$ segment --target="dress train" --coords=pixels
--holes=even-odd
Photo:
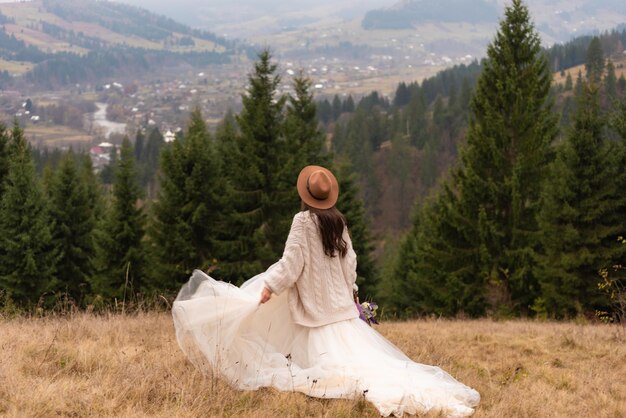
[[[288,291],[273,297],[266,303],[259,306],[259,298],[264,285],[263,273],[252,278],[239,287],[213,279],[197,269],[180,291],[172,309],[177,339],[182,350],[195,365],[203,370],[217,372],[234,387],[247,390],[270,386],[282,391],[296,391],[320,398],[355,398],[364,397],[374,405],[383,416],[423,413],[430,411],[440,411],[450,417],[470,416],[481,399],[479,393],[463,384],[438,367],[416,363],[362,320],[357,318],[314,328],[303,327],[292,321],[287,299]]]

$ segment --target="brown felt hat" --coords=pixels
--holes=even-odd
[[[319,209],[328,209],[333,207],[337,201],[339,193],[339,185],[334,175],[327,169],[320,166],[312,165],[303,168],[298,177],[297,184],[297,188],[299,195],[304,203],[311,207]]]

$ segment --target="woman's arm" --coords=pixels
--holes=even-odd
[[[341,261],[342,268],[344,273],[344,275],[349,285],[354,285],[356,281],[357,275],[357,257],[353,247],[352,242],[346,226],[343,233],[343,238],[347,245],[347,251],[345,256]]]
[[[304,242],[304,226],[297,214],[294,218],[287,240],[282,258],[266,272],[265,285],[266,289],[264,289],[261,300],[262,304],[270,298],[263,300],[267,294],[266,290],[274,294],[281,294],[284,290],[293,285],[300,276],[304,267],[304,256],[302,246]]]

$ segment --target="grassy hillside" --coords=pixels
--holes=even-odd
[[[160,50],[165,49],[175,51],[205,51],[224,52],[226,42],[206,32],[195,31],[170,19],[150,13],[142,9],[111,2],[98,2],[91,0],[35,0],[30,2],[8,3],[0,3],[0,12],[15,22],[4,26],[6,32],[27,43],[39,47],[47,52],[56,51],[70,51],[82,54],[91,49],[79,46],[65,39],[71,31],[78,38],[88,38],[101,41],[103,45],[111,46],[118,45]],[[181,38],[187,38],[188,45],[180,44]],[[192,46],[188,39],[194,42]]]
[[[100,60],[111,61],[111,57],[104,55],[111,51],[127,50],[133,55],[154,57],[151,61],[168,60],[173,55],[179,60],[193,61],[198,59],[224,61],[218,56],[232,54],[235,43],[221,38],[210,32],[193,29],[164,16],[160,16],[139,8],[118,3],[89,0],[35,0],[26,2],[0,3],[0,71],[7,71],[11,74],[22,74],[39,64],[52,61],[63,61],[63,66],[77,66],[76,56],[86,57],[89,53],[100,54]]]
[[[554,73],[554,84],[564,84],[566,81],[568,73],[571,77],[573,82],[575,82],[579,72],[585,77],[586,72],[584,63],[567,69],[563,71],[563,75],[559,72]],[[622,54],[621,56],[616,56],[610,57],[615,67],[615,73],[618,80],[623,74],[626,78],[626,54]]]
[[[68,318],[32,318],[0,319],[0,416],[111,416],[122,417],[153,416],[310,417],[377,417],[376,411],[366,402],[314,399],[300,394],[282,393],[267,389],[255,392],[236,392],[213,376],[204,377],[186,360],[176,343],[169,313],[143,313],[136,315],[97,316],[81,313]],[[624,329],[616,326],[564,323],[427,320],[408,322],[385,322],[377,329],[416,361],[441,366],[461,381],[477,389],[483,398],[475,417],[557,417],[574,416],[619,417],[626,409],[626,386],[622,383],[626,372],[626,349]]]

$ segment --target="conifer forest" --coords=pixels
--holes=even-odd
[[[293,216],[301,207],[295,184],[300,168],[312,164],[329,167],[341,183],[338,208],[345,214],[358,258],[358,283],[361,300],[375,300],[389,316],[531,317],[565,319],[581,316],[623,321],[626,307],[626,122],[626,79],[616,75],[615,54],[624,51],[626,30],[578,38],[567,44],[544,48],[525,3],[515,0],[507,8],[481,62],[452,67],[420,82],[401,82],[390,99],[376,92],[360,97],[315,98],[311,79],[295,76],[291,94],[275,94],[282,77],[270,48],[260,52],[251,66],[240,112],[228,112],[215,130],[208,126],[199,108],[192,112],[184,130],[168,143],[156,128],[138,131],[113,151],[110,165],[95,173],[88,155],[77,149],[65,152],[32,147],[19,123],[0,127],[0,306],[26,310],[53,310],[63,303],[96,310],[119,304],[170,301],[195,268],[207,271],[212,277],[239,285],[280,259]]]

